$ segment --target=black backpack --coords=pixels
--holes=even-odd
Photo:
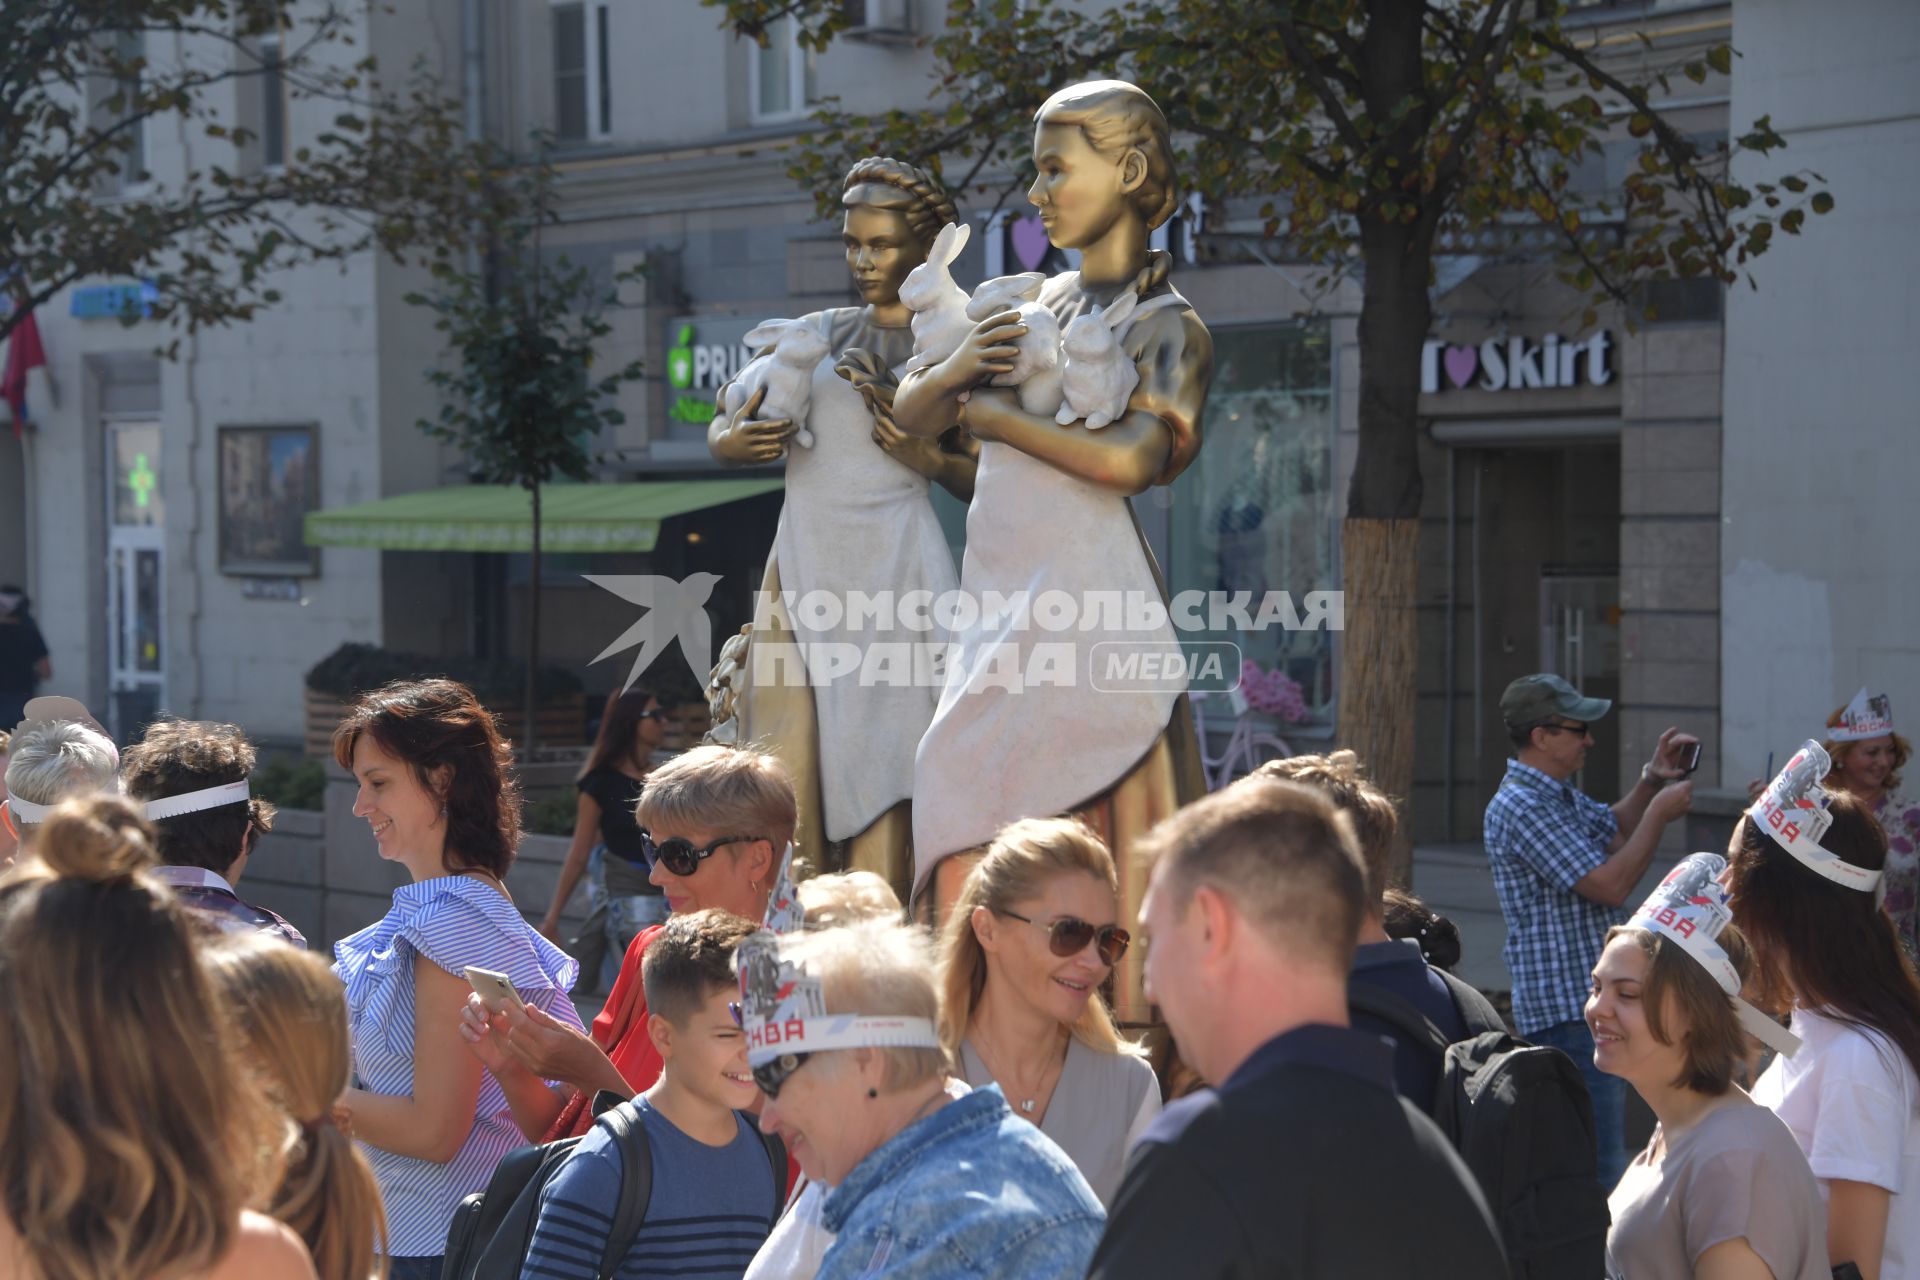
[[[1439,1085],[1429,1112],[1480,1184],[1507,1252],[1512,1280],[1542,1280],[1603,1275],[1610,1214],[1597,1177],[1596,1127],[1589,1092],[1577,1066],[1561,1051],[1531,1044],[1511,1034],[1478,991],[1437,969],[1447,982],[1468,1029],[1468,1038],[1452,1044],[1415,1006],[1397,995],[1366,983],[1350,984],[1349,1005],[1386,1023],[1409,1042],[1426,1045],[1443,1059]]]
[[[543,1187],[581,1139],[571,1138],[513,1150],[500,1161],[485,1190],[465,1196],[451,1220],[440,1280],[518,1280],[532,1238]],[[592,1100],[595,1117],[608,1123],[619,1147],[624,1174],[614,1217],[597,1272],[603,1280],[612,1276],[645,1220],[653,1178],[650,1148],[638,1108],[611,1091],[602,1091]],[[775,1135],[760,1134],[773,1170],[776,1191],[773,1217],[777,1219],[786,1199],[788,1163],[785,1147]]]

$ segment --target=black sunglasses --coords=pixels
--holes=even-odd
[[[1091,943],[1096,943],[1099,959],[1107,966],[1115,966],[1126,953],[1130,944],[1130,934],[1116,925],[1095,926],[1088,922],[1071,917],[1063,917],[1045,925],[1010,910],[1000,910],[999,914],[1046,929],[1049,934],[1050,951],[1055,955],[1063,958],[1077,955]]]
[[[664,864],[668,871],[677,876],[689,877],[696,873],[700,863],[728,844],[754,841],[762,837],[738,835],[723,837],[703,847],[697,847],[684,837],[672,837],[656,843],[645,828],[640,828],[643,850],[650,869],[655,863]]]
[[[1588,734],[1590,726],[1585,723],[1574,722],[1562,724],[1543,724],[1535,727],[1550,732],[1568,732],[1583,736]]]
[[[767,1063],[752,1068],[751,1073],[756,1084],[768,1099],[776,1099],[785,1083],[811,1057],[809,1053],[785,1054]]]
[[[639,720],[665,720],[669,715],[664,709],[656,707],[638,714],[635,718]]]

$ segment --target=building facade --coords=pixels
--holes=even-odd
[[[1651,296],[1660,318],[1633,324],[1615,309],[1582,326],[1583,298],[1556,279],[1544,245],[1516,235],[1451,244],[1441,263],[1422,403],[1423,547],[1414,834],[1417,840],[1471,840],[1509,752],[1495,704],[1507,680],[1555,669],[1620,705],[1583,782],[1616,792],[1669,723],[1703,735],[1702,781],[1742,784],[1861,681],[1900,692],[1915,662],[1906,624],[1914,557],[1857,513],[1897,511],[1914,452],[1901,446],[1914,411],[1896,384],[1916,323],[1886,286],[1911,261],[1913,105],[1920,18],[1896,0],[1847,0],[1813,40],[1805,10],[1784,0],[1581,5],[1576,21],[1629,72],[1675,67],[1729,36],[1743,53],[1730,79],[1677,80],[1662,109],[1705,142],[1768,111],[1791,140],[1787,160],[1825,174],[1840,210],[1757,263],[1758,291],[1675,285]],[[527,599],[525,557],[325,545],[299,574],[276,524],[298,484],[326,511],[460,482],[459,462],[413,428],[432,408],[424,373],[441,354],[403,296],[418,277],[369,255],[346,270],[304,272],[282,306],[243,329],[202,334],[171,364],[151,359],[152,335],[89,317],[78,298],[42,321],[63,398],[21,454],[0,441],[0,505],[26,493],[0,520],[0,573],[26,577],[55,653],[56,686],[100,702],[158,685],[153,704],[283,737],[298,733],[300,673],[344,639],[428,652],[518,651]],[[783,154],[818,98],[869,111],[920,101],[936,88],[930,54],[911,40],[945,20],[936,0],[867,0],[864,27],[813,55],[776,23],[766,49],[735,39],[693,0],[442,0],[379,18],[380,52],[418,50],[483,94],[486,128],[552,127],[565,200],[553,247],[604,272],[646,264],[609,313],[608,359],[644,359],[647,375],[620,393],[626,421],[596,442],[603,480],[645,484],[720,476],[704,445],[707,406],[755,323],[853,302],[837,229],[789,179]],[[1175,589],[1302,593],[1339,587],[1339,530],[1357,437],[1357,286],[1312,292],[1313,270],[1279,257],[1255,217],[1189,202],[1163,235],[1179,285],[1215,333],[1218,363],[1200,460],[1176,483],[1135,500],[1141,525]],[[604,690],[626,676],[622,662],[585,666],[631,619],[581,573],[718,572],[712,608],[723,630],[743,619],[780,506],[775,493],[674,516],[648,551],[550,556],[541,647]],[[1298,685],[1297,716],[1262,722],[1298,751],[1330,745],[1341,663],[1337,633],[1242,635],[1248,657]],[[964,283],[1041,263],[1020,200],[957,192],[976,234],[953,274]],[[1597,196],[1616,184],[1635,151],[1626,134],[1579,179]],[[958,549],[965,512],[941,495],[941,517]]]

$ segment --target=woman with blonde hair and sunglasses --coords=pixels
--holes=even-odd
[[[213,939],[202,954],[215,994],[241,1035],[246,1060],[283,1114],[284,1169],[264,1208],[298,1233],[310,1249],[321,1280],[363,1280],[382,1273],[386,1231],[383,1205],[373,1168],[333,1120],[334,1105],[351,1080],[351,1047],[344,986],[322,958],[260,933],[234,933]]]
[[[1118,1189],[1128,1149],[1163,1105],[1157,1080],[1137,1048],[1119,1036],[1100,990],[1128,948],[1129,934],[1117,925],[1118,885],[1111,853],[1090,828],[1071,818],[1018,820],[1001,829],[978,864],[970,872],[943,933],[941,949],[941,1038],[971,1085],[999,1084],[1015,1114],[1035,1124],[1070,1156],[1105,1204]]]

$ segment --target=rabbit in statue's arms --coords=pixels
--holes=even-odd
[[[910,370],[935,364],[953,354],[972,328],[967,316],[968,295],[954,281],[948,269],[970,239],[970,225],[951,222],[940,229],[925,261],[913,269],[900,287],[899,300],[914,313],[910,323],[916,350],[906,367]]]
[[[1119,346],[1119,330],[1133,313],[1139,298],[1129,291],[1105,308],[1095,306],[1066,325],[1062,341],[1065,360],[1061,375],[1064,400],[1054,418],[1062,426],[1083,418],[1087,429],[1097,430],[1121,417],[1138,382],[1138,369]]]
[[[1026,413],[1043,417],[1054,417],[1062,402],[1061,329],[1052,311],[1035,301],[1046,278],[1042,273],[1030,272],[990,279],[979,286],[964,309],[967,320],[978,322],[1005,311],[1016,311],[1027,332],[1017,340],[1018,353],[1012,371],[994,378],[993,386],[1017,387],[1020,406]]]
[[[827,336],[813,325],[802,320],[767,320],[748,333],[743,340],[748,349],[772,348],[747,364],[726,390],[724,409],[730,416],[764,386],[767,393],[758,410],[759,420],[790,420],[800,425],[793,438],[800,447],[811,448],[815,440],[805,424],[809,409],[812,380],[817,366],[830,350]]]

